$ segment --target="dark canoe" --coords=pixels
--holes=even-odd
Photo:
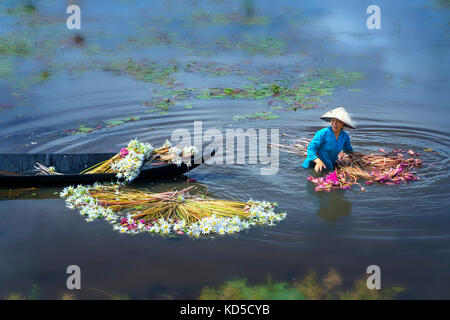
[[[116,173],[96,174],[79,174],[80,172],[114,156],[114,153],[94,153],[90,154],[0,154],[0,187],[7,187],[11,185],[17,185],[68,184],[79,184],[109,181],[116,181]],[[144,163],[140,173],[136,180],[160,178],[181,175],[191,170],[204,162],[214,155],[216,150],[212,149],[201,156],[192,157],[192,163],[189,167],[184,163],[179,166],[169,163],[162,163],[155,160],[151,162]],[[36,175],[34,168],[37,162],[47,167],[53,166],[61,175]]]

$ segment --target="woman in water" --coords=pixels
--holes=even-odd
[[[307,157],[301,166],[304,168],[314,168],[316,172],[320,172],[324,169],[333,170],[339,153],[343,151],[350,154],[353,150],[348,133],[343,130],[344,127],[354,128],[351,118],[343,107],[340,107],[327,112],[320,118],[330,123],[330,126],[320,130],[316,134],[309,144],[307,150]]]

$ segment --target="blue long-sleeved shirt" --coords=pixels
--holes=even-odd
[[[334,132],[331,126],[322,129],[317,132],[307,148],[307,157],[301,166],[307,169],[312,161],[319,157],[325,165],[327,170],[333,170],[336,161],[341,150],[345,152],[353,152],[353,150],[348,133],[343,130],[342,129],[337,141]]]

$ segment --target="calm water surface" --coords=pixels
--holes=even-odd
[[[275,201],[288,213],[286,221],[272,227],[257,227],[235,236],[193,240],[185,238],[169,239],[143,234],[134,236],[118,234],[105,222],[86,223],[77,213],[66,208],[57,188],[43,188],[24,192],[22,197],[10,198],[7,186],[0,186],[0,297],[14,292],[27,293],[34,284],[38,284],[41,298],[56,298],[66,291],[67,265],[75,264],[81,266],[83,290],[77,296],[81,298],[106,298],[98,289],[139,299],[197,298],[203,286],[217,285],[231,279],[247,278],[250,284],[264,283],[269,274],[275,281],[301,279],[310,268],[322,274],[335,267],[347,285],[364,276],[367,266],[374,264],[381,267],[383,287],[396,285],[408,288],[408,298],[450,299],[449,135],[448,123],[449,39],[449,11],[437,1],[377,1],[382,11],[382,30],[368,30],[365,25],[367,4],[359,1],[307,3],[255,1],[254,15],[261,18],[253,23],[241,23],[239,17],[245,16],[244,1],[159,1],[144,5],[137,1],[82,3],[84,46],[69,43],[75,32],[65,29],[65,5],[54,1],[35,1],[38,15],[7,14],[7,8],[15,7],[14,2],[2,3],[1,38],[32,39],[34,53],[26,56],[0,54],[2,65],[12,67],[0,80],[0,142],[4,153],[99,152],[116,151],[134,137],[159,145],[177,128],[193,131],[193,121],[202,120],[204,129],[268,128],[299,137],[310,137],[326,124],[318,118],[329,108],[345,106],[357,124],[357,130],[349,131],[355,151],[368,152],[395,147],[421,152],[424,166],[417,172],[421,180],[410,185],[368,187],[364,194],[357,191],[315,193],[305,179],[312,171],[300,169],[303,157],[281,152],[278,174],[266,176],[260,174],[261,165],[201,165],[188,175],[208,187],[210,196],[245,201],[251,199]],[[336,68],[364,73],[365,80],[336,88],[317,109],[290,111],[272,109],[262,100],[188,98],[170,107],[168,114],[152,112],[141,103],[156,98],[158,92],[182,88],[244,87],[250,77],[262,76],[271,81],[283,80],[298,81],[305,72],[324,68]],[[102,71],[92,67],[92,62],[118,61],[150,59],[160,64],[213,63],[226,70],[221,77],[180,67],[172,76],[178,85],[168,87],[157,83],[140,81],[128,75]],[[187,176],[136,185],[158,191],[186,185]],[[271,110],[282,117],[278,119],[235,121],[233,116]],[[138,117],[115,127],[104,126],[105,121]],[[89,134],[72,134],[80,125],[95,128],[103,125]],[[39,46],[50,34],[56,39],[46,51]],[[35,81],[42,70],[52,70],[49,79]],[[73,65],[73,72],[58,65]],[[148,42],[131,41],[131,36]]]

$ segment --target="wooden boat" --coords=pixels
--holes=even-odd
[[[116,153],[90,153],[88,154],[0,154],[0,188],[12,185],[31,185],[54,184],[82,184],[109,181],[116,181],[116,173],[92,174],[79,174],[84,170],[94,165],[110,158]],[[171,163],[159,162],[156,160],[144,163],[136,180],[150,179],[181,175],[189,171],[203,163],[215,154],[216,150],[214,149],[192,158],[191,163],[189,167],[184,163],[179,166]],[[37,175],[35,168],[36,162],[48,167],[53,166],[60,175]]]

